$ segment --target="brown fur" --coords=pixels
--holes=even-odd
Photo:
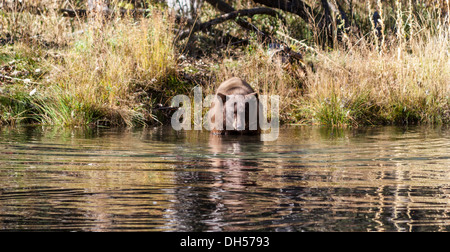
[[[249,84],[243,80],[237,77],[233,77],[225,81],[221,84],[217,90],[216,94],[215,99],[222,99],[223,105],[223,121],[218,123],[215,119],[216,113],[220,113],[220,106],[216,106],[214,101],[211,106],[210,115],[212,124],[212,133],[218,135],[226,135],[230,134],[239,135],[253,135],[260,134],[259,115],[260,103],[257,94]],[[246,104],[245,109],[245,130],[226,130],[226,111],[225,107],[226,102],[225,95],[244,95],[242,96],[254,95],[256,96],[257,106],[257,111],[256,109],[257,117],[257,130],[250,130],[249,125],[249,106],[250,105]],[[223,131],[218,129],[221,122],[223,126]],[[234,115],[236,118],[237,110],[235,105]]]

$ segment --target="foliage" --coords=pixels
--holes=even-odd
[[[159,1],[133,1],[125,15],[105,16],[101,13],[85,17],[64,17],[58,13],[57,8],[83,8],[85,1],[66,1],[62,3],[43,0],[24,3],[20,7],[21,11],[0,10],[0,94],[0,122],[9,124],[24,123],[37,123],[73,126],[82,125],[146,125],[161,121],[152,110],[156,103],[168,104],[173,96],[179,94],[192,95],[192,86],[203,85],[204,95],[211,94],[224,79],[234,76],[244,77],[260,94],[281,96],[281,118],[284,122],[326,124],[340,127],[377,124],[450,123],[450,108],[449,104],[450,56],[449,3],[444,1],[419,2],[411,1],[353,1],[351,6],[339,1],[329,1],[345,7],[346,19],[338,11],[331,14],[332,33],[324,40],[320,19],[324,1],[304,1],[312,7],[311,20],[305,20],[294,13],[277,9],[283,18],[255,15],[245,21],[304,55],[300,62],[286,61],[283,55],[274,54],[272,49],[254,32],[246,31],[232,21],[220,24],[209,30],[193,34],[187,40],[176,40],[178,31],[186,27]],[[198,17],[185,23],[206,22],[221,14],[213,7],[205,2],[197,12]],[[259,6],[255,0],[229,1],[236,10]],[[110,7],[117,12],[132,1],[111,1]],[[138,8],[146,8],[146,15],[135,17],[129,11]],[[29,7],[38,11],[25,11]]]

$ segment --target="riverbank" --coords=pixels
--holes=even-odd
[[[126,17],[106,18],[99,16],[89,19],[64,17],[55,12],[38,15],[26,12],[14,13],[1,11],[0,66],[0,124],[40,124],[70,126],[94,125],[138,127],[166,122],[170,116],[165,111],[155,109],[159,104],[170,105],[171,98],[179,93],[193,96],[193,86],[202,85],[204,95],[211,94],[222,81],[233,76],[238,76],[248,81],[262,95],[280,95],[280,117],[282,123],[303,124],[322,124],[344,127],[349,126],[391,124],[448,124],[450,120],[450,30],[447,20],[429,14],[408,19],[408,10],[391,10],[393,22],[402,28],[393,33],[384,30],[380,36],[370,26],[367,33],[345,33],[340,45],[324,48],[313,43],[314,38],[300,39],[303,34],[291,32],[297,24],[293,18],[287,20],[288,24],[275,24],[277,37],[304,54],[301,66],[283,63],[281,59],[273,58],[269,48],[250,33],[245,46],[219,45],[208,36],[196,35],[190,40],[176,41],[177,22],[167,10],[155,7],[149,14],[152,18],[140,18]],[[223,28],[232,35],[238,34],[234,27],[221,24],[218,28]],[[211,8],[203,12],[210,16],[215,14]]]

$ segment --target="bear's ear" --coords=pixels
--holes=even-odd
[[[217,93],[217,96],[221,99],[223,104],[226,102],[226,95],[225,95],[221,93]]]
[[[245,99],[247,99],[254,95],[257,100],[259,98],[257,93],[255,92],[254,92],[246,95],[245,94]]]

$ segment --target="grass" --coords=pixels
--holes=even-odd
[[[37,69],[46,69],[46,79],[38,81],[40,85],[23,87],[28,93],[37,88],[37,94],[33,97],[27,97],[36,109],[32,111],[25,110],[15,113],[18,119],[27,114],[37,122],[43,124],[73,126],[94,124],[125,125],[129,126],[142,125],[156,120],[149,110],[158,97],[163,97],[172,92],[167,92],[165,85],[176,81],[176,61],[173,43],[174,38],[172,17],[156,10],[152,14],[154,18],[143,18],[137,21],[131,18],[103,19],[103,17],[94,17],[87,22],[80,22],[72,20],[71,24],[54,14],[47,18],[55,20],[44,27],[38,27],[32,31],[22,26],[35,22],[31,21],[28,13],[22,13],[14,18],[19,21],[14,30],[21,35],[13,45],[3,45],[1,53],[3,66],[12,58],[18,59],[10,65],[15,69],[24,68],[20,66],[20,62],[28,58],[24,53],[28,52],[36,54],[30,58],[37,58],[40,62],[29,64],[29,72],[33,72]],[[42,41],[34,41],[29,37],[54,37],[54,44],[50,46],[43,45]],[[59,28],[62,33],[58,35],[49,26],[57,22],[61,26],[72,26],[71,30]],[[1,102],[4,111],[17,110],[17,106],[10,102]],[[11,118],[2,117],[2,122],[12,124],[23,120],[15,120]],[[20,79],[10,85],[6,85],[5,90],[20,85]]]
[[[175,75],[176,62],[172,42],[173,36],[170,17],[164,16],[160,13],[155,13],[156,18],[140,20],[136,25],[130,20],[119,19],[111,21],[105,26],[102,20],[96,20],[94,24],[86,28],[82,36],[73,43],[72,47],[65,51],[64,62],[53,78],[58,88],[48,91],[57,94],[63,102],[56,106],[68,109],[60,112],[69,120],[63,120],[64,124],[79,124],[79,120],[72,121],[65,113],[66,111],[76,115],[72,118],[84,118],[85,123],[93,123],[94,119],[102,116],[114,120],[113,124],[123,121],[127,125],[132,125],[140,115],[136,110],[139,102],[136,92],[163,91],[164,85],[170,77]],[[86,113],[85,109],[97,111],[94,113]]]
[[[433,123],[449,123],[449,84],[450,76],[448,58],[441,53],[449,48],[448,39],[430,41],[426,44],[415,45],[411,53],[399,57],[396,51],[385,52],[381,55],[369,50],[345,55],[345,59],[338,52],[329,54],[332,61],[329,63],[325,62],[320,64],[316,73],[312,74],[308,82],[308,94],[305,102],[315,114],[309,116],[316,118],[321,122],[332,125],[378,124]]]
[[[425,29],[417,23],[410,21],[412,23],[403,23],[401,34],[415,34],[408,39],[401,35],[386,35],[385,46],[375,43],[368,43],[370,38],[359,45],[350,44],[350,49],[338,49],[326,54],[326,59],[321,61],[316,65],[317,71],[310,75],[307,82],[308,94],[301,104],[309,109],[299,111],[304,117],[323,124],[340,126],[353,125],[396,124],[415,124],[419,123],[432,124],[450,123],[450,115],[449,97],[450,91],[450,33],[449,26],[443,24]],[[405,15],[401,9],[395,11],[398,19]],[[376,42],[378,38],[372,37]]]
[[[0,74],[9,76],[0,80],[0,122],[4,124],[36,123],[69,126],[91,125],[140,126],[156,123],[161,119],[150,110],[157,103],[170,104],[170,99],[177,94],[193,95],[192,86],[201,84],[205,95],[213,93],[220,83],[229,77],[238,76],[248,81],[262,95],[280,95],[280,119],[286,123],[326,124],[338,127],[387,124],[448,124],[450,120],[450,33],[448,19],[442,12],[450,7],[444,3],[438,6],[414,6],[396,1],[383,2],[377,1],[356,2],[352,22],[362,23],[360,31],[348,30],[343,34],[342,43],[334,43],[332,48],[318,44],[318,33],[297,17],[285,13],[287,24],[256,15],[251,21],[256,25],[270,30],[293,48],[303,52],[305,65],[282,63],[280,59],[271,57],[268,47],[261,44],[254,35],[244,33],[233,23],[225,23],[218,26],[224,33],[249,39],[248,45],[241,47],[223,47],[204,33],[196,34],[189,43],[185,40],[175,43],[177,25],[174,18],[166,9],[152,8],[151,18],[114,17],[66,18],[51,10],[45,15],[36,15],[25,12],[0,12]],[[205,3],[199,19],[205,21],[218,13]],[[381,29],[377,30],[371,16],[376,9],[381,15]],[[192,76],[185,80],[184,75]]]

